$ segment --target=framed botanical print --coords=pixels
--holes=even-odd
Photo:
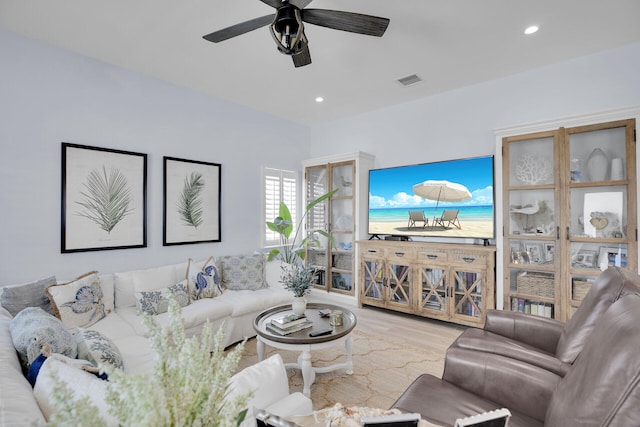
[[[61,168],[61,253],[146,247],[147,243],[146,226],[146,198],[147,154],[67,143],[62,143]]]
[[[221,164],[181,159],[170,157],[164,157],[164,175],[163,246],[173,245],[215,242],[221,242],[221,218],[220,211],[221,189]]]

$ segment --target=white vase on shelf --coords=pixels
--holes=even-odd
[[[611,180],[624,180],[625,178],[623,162],[624,161],[620,158],[614,158],[611,162]]]
[[[587,162],[587,169],[590,181],[603,181],[607,179],[608,175],[609,164],[609,160],[607,156],[601,148],[595,148],[588,157]]]

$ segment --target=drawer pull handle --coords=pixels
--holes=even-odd
[[[395,255],[401,257],[405,255],[405,253],[403,252],[395,252]]]
[[[379,251],[372,249],[368,249],[367,252],[370,253],[376,253]]]
[[[475,259],[474,257],[464,257],[462,258],[465,262],[470,263],[476,260]]]
[[[428,257],[426,258],[433,260],[438,258],[438,256],[436,255],[430,254],[426,256]]]

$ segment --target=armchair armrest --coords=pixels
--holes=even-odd
[[[476,395],[495,402],[502,406],[529,416],[543,422],[552,395],[561,377],[546,370],[514,359],[494,354],[455,348],[448,350],[443,377],[444,380]]]
[[[557,345],[561,334],[565,328],[565,323],[552,319],[523,313],[499,310],[488,310],[486,314],[486,318],[484,330],[516,340],[546,351],[555,355]]]

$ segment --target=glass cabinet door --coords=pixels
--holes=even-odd
[[[453,294],[454,311],[455,315],[463,315],[477,318],[481,318],[484,310],[483,297],[483,287],[484,277],[481,271],[464,271],[456,268],[453,272]]]
[[[559,174],[557,170],[560,164],[558,157],[560,139],[559,132],[555,131],[511,138],[506,138],[503,144],[506,175],[504,181],[505,206],[504,219],[505,230],[504,261],[507,271],[505,275],[505,309],[529,313],[547,317],[556,317],[557,309],[561,295],[555,291],[558,277],[557,267],[559,262],[556,254],[560,230],[559,211]],[[474,295],[457,295],[461,303],[456,302],[456,311],[471,313],[477,309]],[[461,282],[455,286],[464,286]]]
[[[390,260],[387,265],[387,286],[389,295],[388,296],[387,304],[393,306],[410,308],[412,303],[412,271],[410,264],[399,260]]]
[[[420,292],[418,304],[419,311],[444,312],[447,310],[447,280],[446,267],[439,267],[431,265],[425,265],[419,264],[417,268],[420,285]]]
[[[361,279],[363,287],[363,298],[371,300],[382,302],[387,298],[384,292],[385,287],[384,272],[384,262],[382,259],[370,258],[363,258],[362,261],[363,270],[362,268],[363,275]]]
[[[355,200],[354,195],[355,161],[347,161],[316,166],[306,167],[306,203],[308,204],[332,190],[337,189],[336,193],[330,198],[314,206],[308,214],[306,225],[307,230],[321,229],[332,235],[333,243],[319,233],[310,237],[320,245],[311,244],[307,249],[307,262],[315,267],[318,274],[317,287],[332,292],[344,293],[353,295],[355,290],[353,269],[354,265],[354,225]]]
[[[630,173],[635,177],[635,158],[631,132],[633,125],[630,121],[622,121],[565,129],[566,150],[569,166],[568,178],[568,195],[565,206],[568,216],[565,230],[568,243],[566,250],[569,270],[567,275],[570,286],[568,297],[570,308],[569,316],[578,307],[596,277],[611,265],[637,270],[637,246],[633,244],[637,227],[635,203],[636,184],[635,179],[628,179]],[[633,200],[632,207],[629,202],[630,194]]]

